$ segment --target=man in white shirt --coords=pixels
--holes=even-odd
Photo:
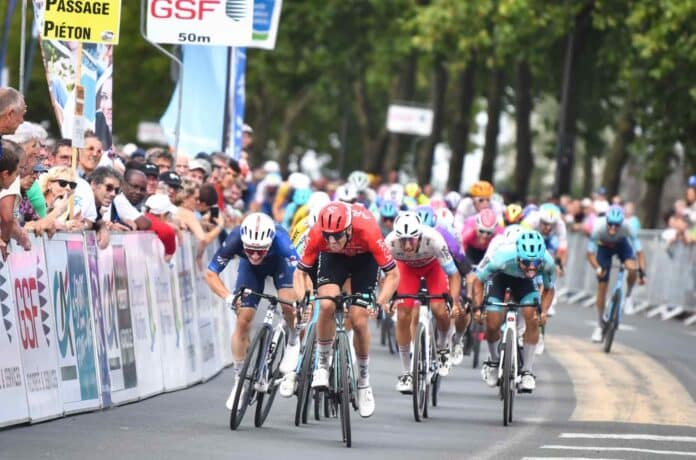
[[[125,171],[123,185],[121,193],[115,196],[111,212],[112,220],[126,224],[134,230],[148,230],[151,226],[151,222],[138,210],[138,206],[142,205],[144,199],[146,195],[147,183],[147,179],[144,173],[138,169],[131,168]]]

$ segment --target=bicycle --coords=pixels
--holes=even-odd
[[[413,340],[414,344],[411,373],[413,381],[413,389],[412,394],[414,419],[418,422],[428,417],[428,400],[431,395],[433,407],[437,406],[440,381],[440,376],[438,372],[439,363],[435,343],[435,329],[432,325],[432,317],[430,305],[431,300],[438,299],[444,299],[448,310],[450,310],[452,301],[448,293],[433,295],[428,294],[427,286],[425,278],[421,276],[418,294],[395,294],[392,298],[392,302],[401,299],[414,299],[420,302],[418,322]]]
[[[498,378],[500,389],[500,396],[503,401],[503,425],[506,426],[513,421],[513,415],[514,393],[518,391],[518,386],[521,381],[521,370],[523,361],[518,339],[517,314],[519,309],[526,308],[536,308],[539,315],[541,311],[540,303],[530,304],[522,304],[511,302],[494,302],[487,300],[483,302],[485,306],[499,306],[507,309],[505,319],[503,326],[504,330],[502,339],[500,345],[500,364],[498,367]]]
[[[279,304],[296,307],[297,303],[284,300],[272,295],[256,292],[250,289],[242,287],[235,294],[232,305],[236,305],[241,297],[252,295],[268,301],[264,319],[249,348],[241,371],[239,375],[232,410],[230,416],[230,430],[237,430],[249,405],[255,400],[256,406],[254,423],[256,427],[261,427],[267,418],[276,395],[280,381],[280,375],[279,368],[285,349],[286,334],[282,322],[274,326],[274,319],[278,311]]]
[[[303,350],[301,357],[298,363],[297,382],[297,401],[295,415],[295,426],[307,423],[309,402],[312,391],[311,385],[312,381],[312,374],[316,366],[316,322],[318,318],[319,308],[318,304],[315,304],[311,320],[307,328],[304,339]],[[320,407],[321,399],[317,391],[314,396],[315,405],[314,416],[317,421],[320,417]]]
[[[384,312],[380,312],[379,320],[378,322],[380,330],[380,343],[387,346],[390,354],[396,354],[398,350],[396,343],[395,334],[395,325],[392,317],[388,315],[384,314]]]
[[[344,294],[336,296],[318,296],[311,299],[312,301],[329,300],[333,301],[336,306],[334,317],[336,325],[336,333],[332,353],[333,358],[330,365],[329,378],[329,388],[324,391],[324,404],[325,415],[336,414],[341,419],[342,439],[348,448],[352,446],[352,435],[350,421],[350,405],[354,410],[358,410],[357,399],[357,385],[348,335],[344,323],[345,314],[353,304],[360,305],[367,307],[374,305],[374,297],[370,294]]]
[[[625,266],[622,264],[619,268],[609,304],[605,309],[603,317],[603,324],[602,333],[605,353],[609,353],[612,346],[615,334],[619,326],[623,313],[624,294],[623,289],[623,283],[625,275]]]

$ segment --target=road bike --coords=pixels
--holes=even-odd
[[[395,334],[395,324],[393,318],[381,310],[378,323],[380,331],[380,343],[387,346],[390,354],[396,354],[398,350],[396,343]]]
[[[240,298],[252,295],[267,301],[267,305],[264,319],[249,348],[239,376],[230,417],[230,430],[236,430],[240,424],[249,405],[255,403],[256,407],[254,423],[256,427],[261,427],[268,416],[277,392],[281,377],[279,367],[284,353],[286,342],[286,333],[281,320],[274,327],[274,320],[280,309],[280,304],[296,308],[296,302],[287,301],[272,295],[256,292],[250,289],[242,287],[235,294],[232,304],[236,306]]]
[[[619,268],[609,304],[604,310],[603,321],[603,331],[602,331],[605,353],[609,353],[611,349],[616,332],[619,327],[623,313],[624,296],[623,285],[625,274],[625,266],[622,264]]]
[[[438,352],[436,348],[436,340],[431,308],[430,304],[432,300],[439,299],[445,300],[446,306],[450,311],[452,300],[448,293],[429,295],[425,278],[421,276],[418,294],[396,294],[392,297],[393,301],[401,299],[414,299],[420,301],[418,323],[413,339],[414,347],[411,366],[411,371],[413,386],[412,396],[414,417],[417,422],[428,417],[428,400],[432,399],[432,405],[437,406],[440,383]]]
[[[307,327],[304,339],[303,350],[297,368],[297,391],[296,389],[297,401],[295,415],[295,426],[307,423],[310,399],[315,400],[315,405],[314,416],[317,421],[320,418],[321,392],[315,391],[313,398],[311,385],[313,372],[316,367],[316,322],[318,318],[319,310],[318,302],[314,302],[314,307],[311,320]],[[305,304],[310,304],[308,300]]]

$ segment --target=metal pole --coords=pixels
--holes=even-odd
[[[183,94],[184,70],[183,63],[179,58],[156,43],[149,40],[145,33],[146,0],[141,0],[140,32],[143,39],[149,43],[163,54],[173,61],[177,63],[179,71],[178,80],[179,91],[178,96],[178,104],[175,131],[174,156],[178,155],[178,149],[180,137]]]
[[[26,18],[27,0],[22,0],[21,17],[21,23],[20,53],[19,72],[19,92],[23,94],[24,92],[24,76],[25,58],[26,36]]]

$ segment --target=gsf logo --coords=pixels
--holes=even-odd
[[[39,313],[37,282],[35,278],[25,279],[16,279],[14,287],[19,330],[23,349],[34,349],[38,348],[39,344],[37,333],[37,320]]]
[[[160,19],[169,19],[173,18],[183,20],[203,20],[206,13],[213,13],[217,10],[216,6],[222,4],[222,0],[152,0],[150,3],[150,13],[152,17]]]

